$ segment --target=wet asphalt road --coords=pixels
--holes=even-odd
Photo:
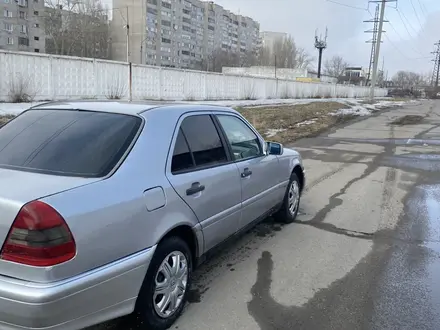
[[[302,154],[306,164],[308,185],[302,200],[301,211],[296,224],[281,226],[269,219],[231,245],[196,271],[190,298],[191,302],[173,329],[188,330],[211,329],[257,330],[328,329],[440,329],[440,101],[426,101],[421,104],[391,111],[345,126],[316,138],[302,140],[294,145]],[[418,124],[397,126],[389,123],[405,115],[422,115]],[[128,328],[115,321],[88,329],[88,330],[109,329],[120,330]]]

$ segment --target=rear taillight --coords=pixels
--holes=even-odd
[[[23,206],[14,221],[11,228],[6,241],[3,246],[0,257],[1,259],[28,265],[43,267],[56,265],[72,259],[76,253],[76,246],[70,230],[61,215],[52,207],[40,201],[33,201]]]

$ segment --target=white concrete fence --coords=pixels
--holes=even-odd
[[[94,59],[19,52],[0,51],[0,101],[9,101],[12,86],[25,88],[28,94],[35,96],[35,100],[50,100],[92,98],[102,99],[116,97],[126,99],[130,98],[130,91],[133,100],[153,99],[160,100],[232,100],[290,98],[362,98],[368,96],[369,88],[341,85],[335,85],[324,83],[308,83],[268,78],[246,77],[199,71],[195,71],[132,64],[130,84],[130,67],[128,63]],[[386,96],[387,91],[383,89],[376,89],[376,96]]]

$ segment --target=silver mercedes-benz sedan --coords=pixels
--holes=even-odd
[[[300,154],[277,143],[265,142],[255,129],[237,112],[229,108],[198,105],[143,104],[116,102],[55,102],[40,105],[26,111],[0,128],[0,239],[2,246],[0,254],[0,329],[79,329],[111,319],[130,314],[138,321],[141,329],[168,329],[182,312],[188,292],[193,269],[204,260],[207,252],[270,215],[286,223],[293,222],[298,212],[300,196],[306,180]]]

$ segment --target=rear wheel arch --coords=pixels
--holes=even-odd
[[[160,239],[159,244],[167,239],[171,237],[177,237],[183,240],[188,246],[191,252],[192,262],[193,269],[197,263],[197,259],[199,255],[199,246],[197,237],[193,229],[188,225],[179,225],[171,230],[165,235]]]

